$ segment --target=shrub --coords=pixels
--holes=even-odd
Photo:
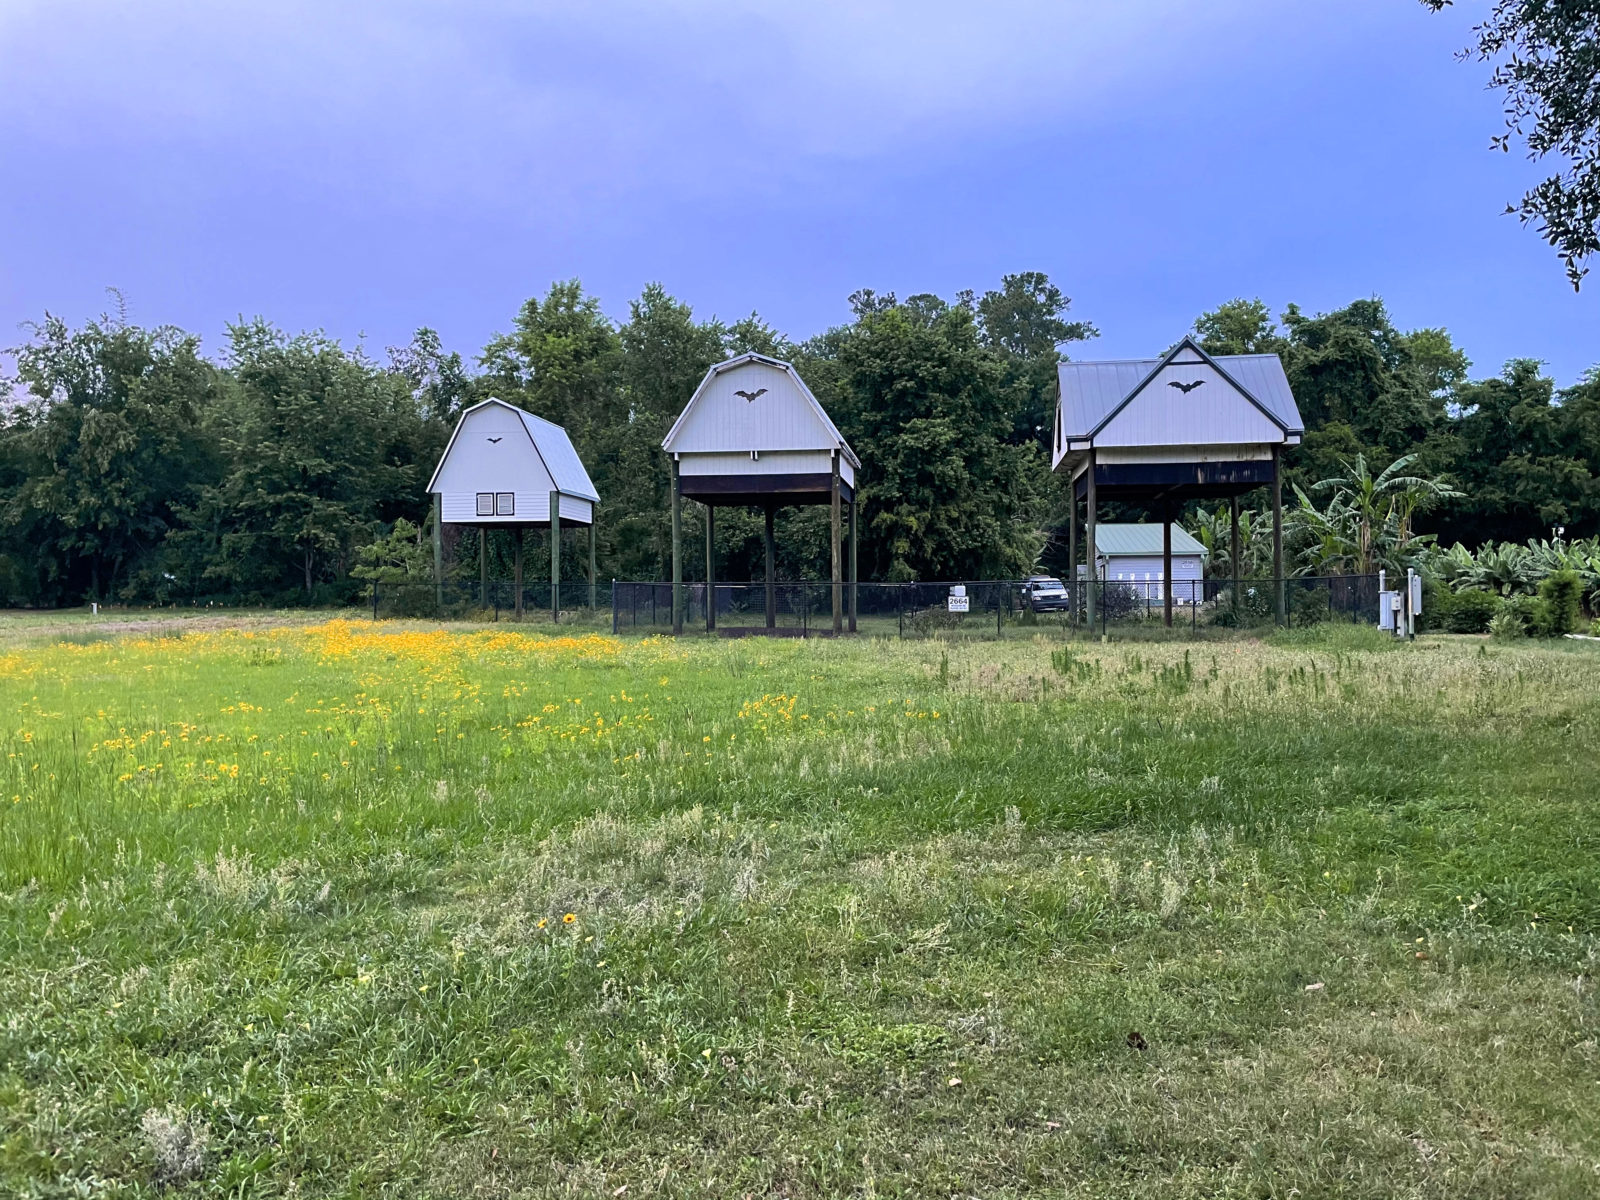
[[[1533,628],[1540,636],[1557,637],[1576,631],[1581,617],[1581,580],[1575,571],[1563,570],[1552,573],[1540,583],[1535,604]]]
[[[1146,596],[1136,588],[1119,584],[1108,584],[1101,596],[1101,602],[1104,607],[1107,619],[1113,621],[1137,615],[1145,616],[1149,614],[1150,604]]]
[[[1297,589],[1292,594],[1290,609],[1291,622],[1298,627],[1309,627],[1329,620],[1331,615],[1330,598],[1328,592],[1320,589]]]
[[[1272,621],[1274,614],[1274,601],[1271,584],[1265,581],[1247,581],[1240,585],[1239,603],[1237,613],[1234,607],[1234,597],[1232,588],[1223,590],[1218,596],[1212,623],[1217,626],[1229,628],[1267,624]]]
[[[1438,626],[1451,633],[1464,634],[1480,634],[1488,631],[1491,622],[1501,608],[1501,601],[1492,593],[1476,590],[1468,590],[1457,593],[1451,593],[1440,589],[1439,599],[1448,598],[1438,615]]]
[[[178,1110],[160,1111],[151,1108],[142,1116],[141,1129],[154,1162],[154,1174],[157,1184],[176,1186],[203,1173],[210,1136],[209,1125]]]
[[[1520,616],[1509,607],[1492,617],[1488,625],[1488,631],[1491,637],[1497,640],[1510,640],[1522,638],[1526,635],[1526,627]]]

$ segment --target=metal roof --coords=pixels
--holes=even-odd
[[[1096,523],[1095,540],[1097,555],[1110,557],[1121,556],[1160,557],[1163,553],[1163,527],[1159,524],[1130,524]],[[1209,556],[1206,548],[1179,525],[1173,524],[1172,529],[1172,550],[1174,555],[1183,554]]]
[[[519,408],[517,410],[530,437],[560,491],[597,502],[599,498],[594,486],[565,429],[545,419]]]
[[[500,406],[518,415],[537,454],[560,492],[599,503],[599,496],[565,429],[549,421],[499,399],[490,398],[463,411],[428,486],[428,492],[433,492],[440,472],[468,415],[488,405]]]
[[[1102,361],[1063,362],[1058,365],[1060,433],[1063,441],[1092,438],[1122,406],[1166,364],[1187,348],[1212,365],[1290,435],[1303,434],[1303,422],[1279,357],[1274,354],[1208,355],[1190,338],[1186,338],[1162,358]]]

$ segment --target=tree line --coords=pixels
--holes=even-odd
[[[864,579],[1002,578],[1065,567],[1066,487],[1048,469],[1057,361],[1098,334],[1046,275],[1030,271],[952,298],[857,291],[848,322],[797,343],[754,315],[735,322],[706,320],[653,284],[615,321],[575,280],[553,284],[469,361],[426,328],[380,357],[315,333],[289,333],[261,319],[234,323],[214,357],[188,331],[132,323],[121,308],[76,327],[47,315],[14,350],[0,437],[0,590],[7,605],[49,606],[96,600],[146,604],[345,603],[360,595],[361,550],[410,526],[426,537],[428,479],[462,408],[495,395],[567,427],[598,488],[601,577],[660,579],[670,570],[669,473],[659,442],[711,363],[750,350],[793,361],[863,461],[861,570]],[[1600,373],[1560,390],[1534,360],[1514,360],[1497,376],[1472,379],[1468,360],[1442,329],[1398,330],[1378,299],[1311,316],[1291,304],[1277,319],[1260,300],[1232,300],[1198,317],[1194,331],[1210,352],[1281,354],[1308,427],[1304,444],[1287,457],[1288,483],[1308,489],[1361,459],[1380,466],[1411,455],[1410,472],[1451,484],[1415,519],[1418,531],[1469,544],[1600,531]],[[827,573],[825,509],[799,508],[780,513],[780,574],[790,579]],[[717,521],[718,577],[759,578],[762,562],[760,514],[731,510]],[[702,571],[697,505],[688,505],[689,572]],[[460,570],[475,575],[476,540],[462,547]],[[1139,509],[1109,506],[1102,519],[1140,519]]]

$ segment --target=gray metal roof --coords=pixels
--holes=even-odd
[[[1130,524],[1096,523],[1095,540],[1097,554],[1103,556],[1161,556],[1163,552],[1163,527],[1159,524]],[[1205,557],[1209,553],[1204,546],[1180,526],[1174,524],[1172,528],[1172,549],[1174,554],[1198,554]]]
[[[1058,369],[1062,439],[1088,439],[1170,358],[1172,354],[1159,358],[1105,361],[1061,362]],[[1278,355],[1272,354],[1232,355],[1207,355],[1187,337],[1173,353],[1187,346],[1214,365],[1271,416],[1288,434],[1303,434],[1303,422]]]
[[[546,467],[561,492],[598,502],[599,498],[594,486],[565,429],[551,422],[519,408],[518,413]]]

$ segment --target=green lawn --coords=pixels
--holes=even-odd
[[[1071,643],[1016,634],[1001,642],[623,640],[525,629],[293,623],[268,615],[231,629],[215,621],[56,628],[35,618],[0,629],[0,699],[7,753],[0,816],[0,1196],[1138,1196],[1589,1197],[1600,1193],[1600,830],[1600,649],[1439,638],[1399,647],[1349,628],[1190,645]]]

